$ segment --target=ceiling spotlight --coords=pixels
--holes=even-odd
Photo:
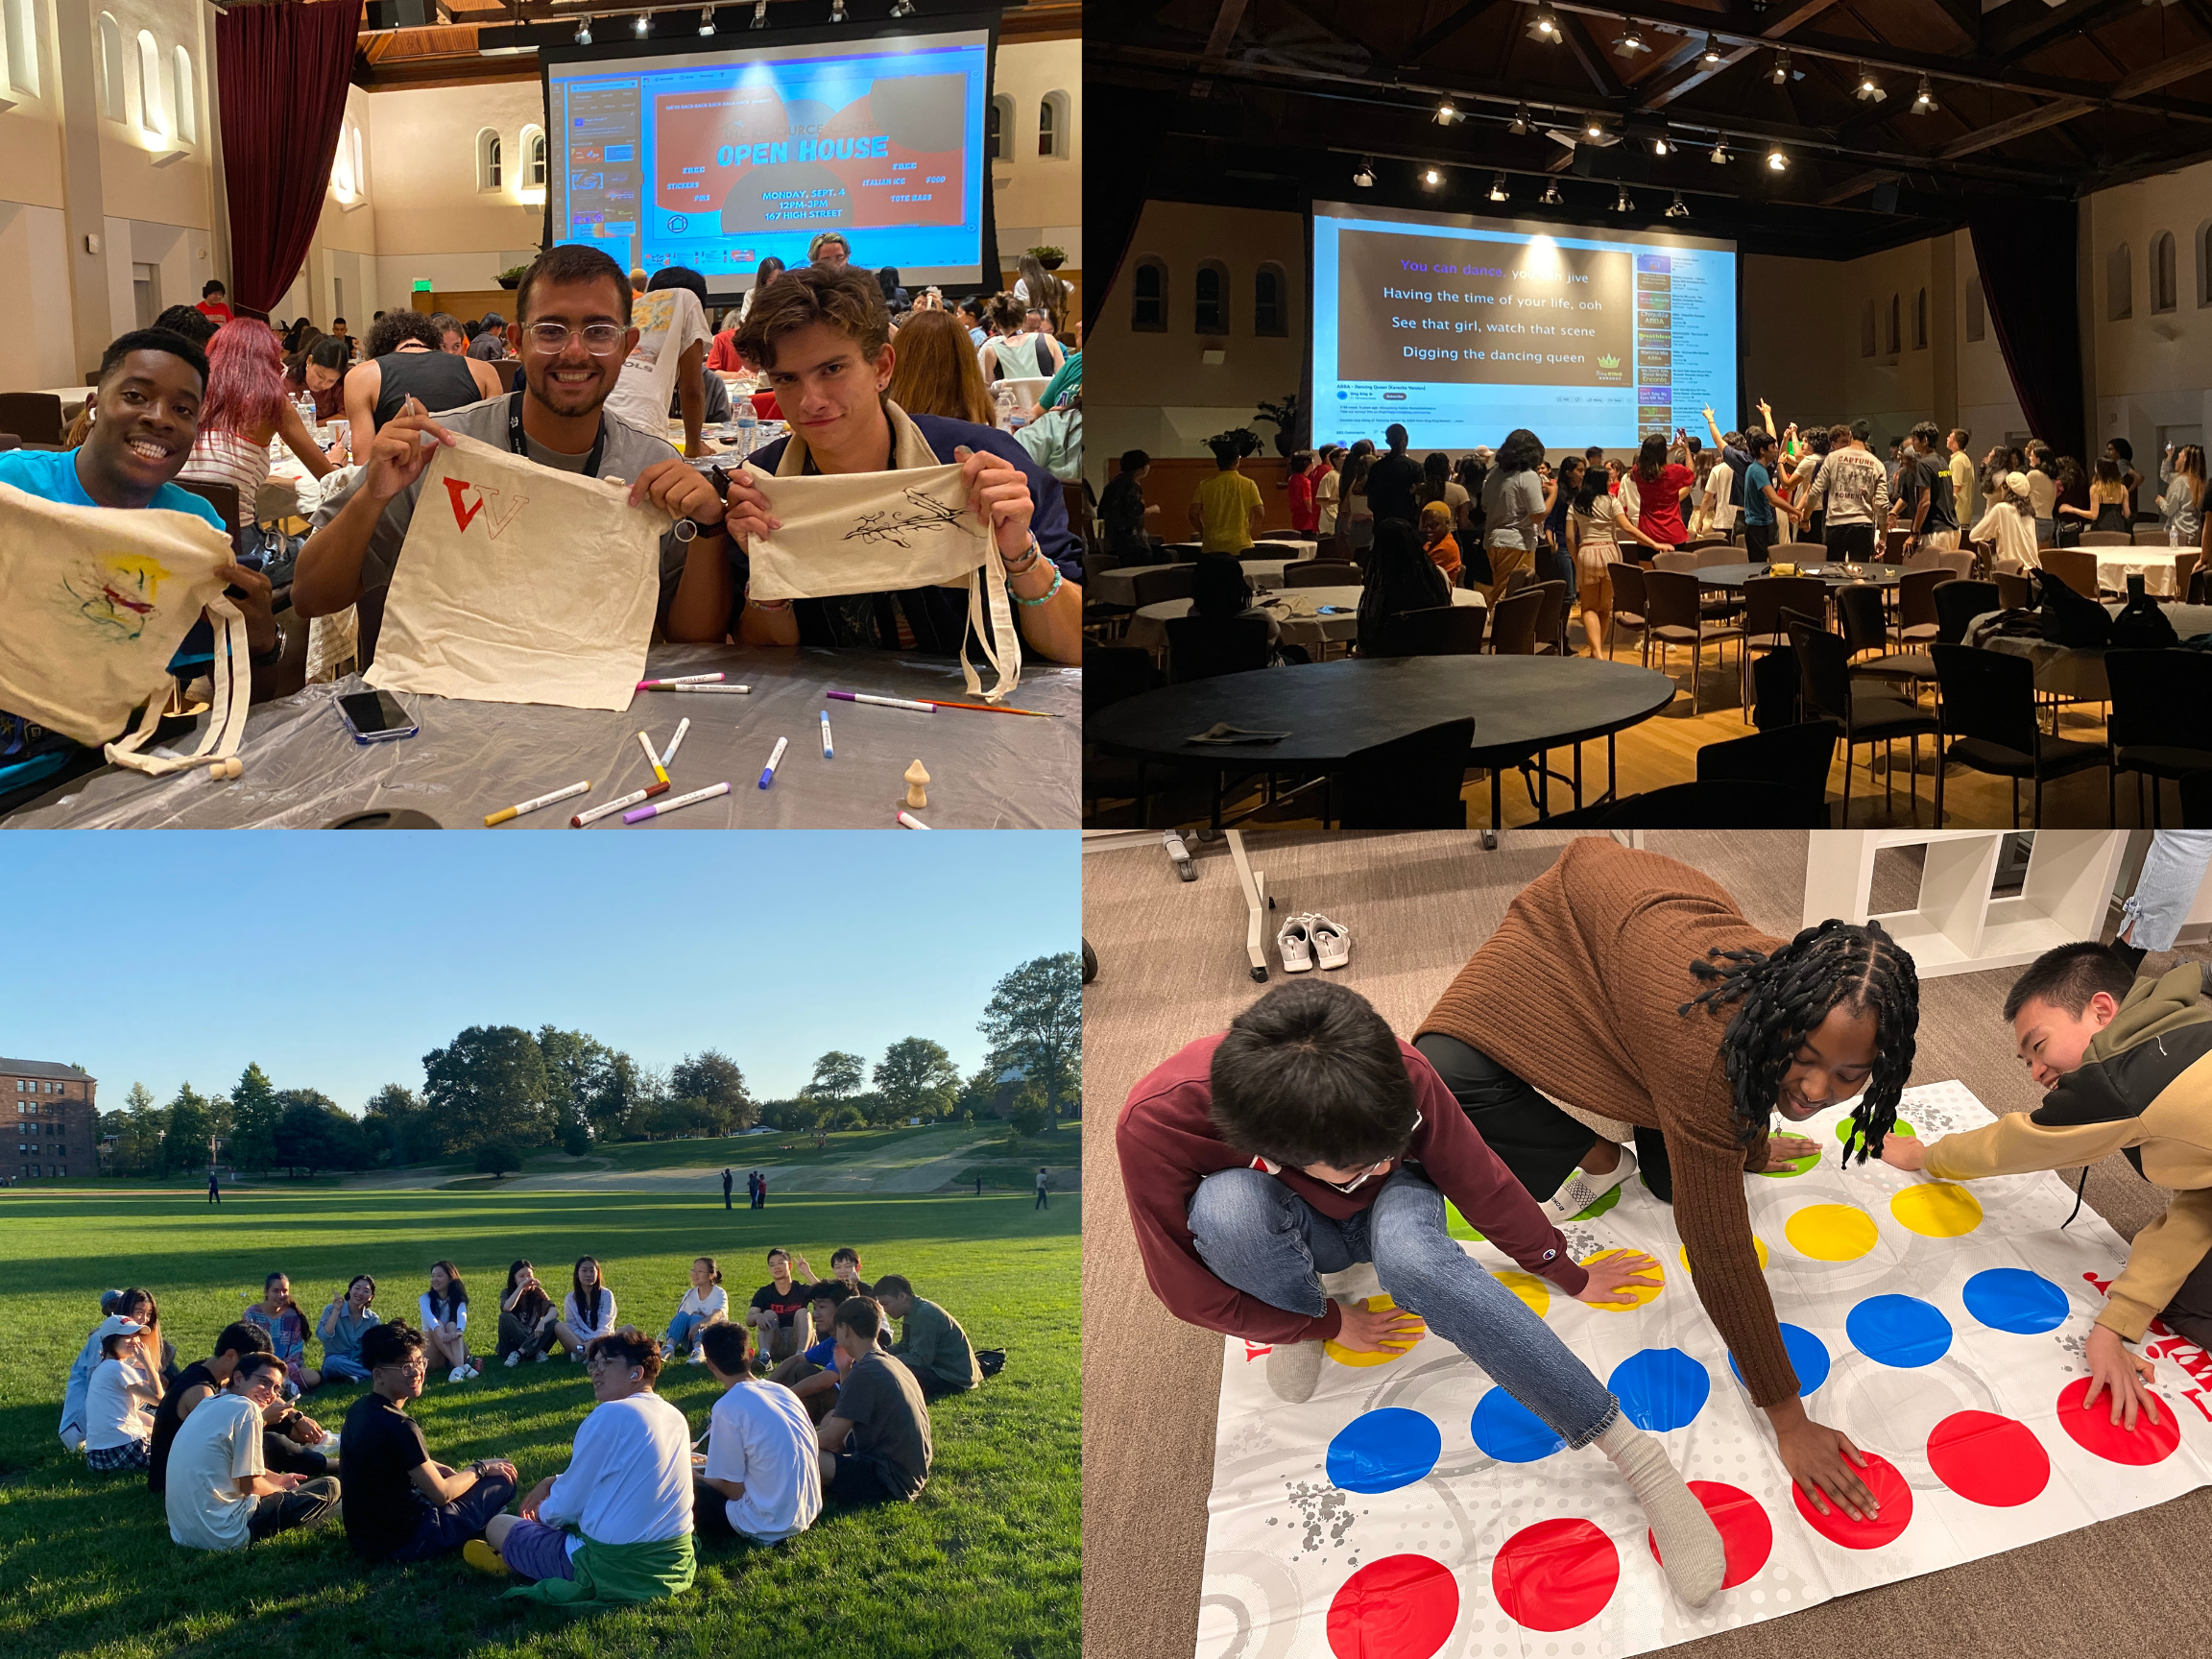
[[[1791,75],[1789,52],[1785,49],[1779,53],[1770,77],[1772,84],[1778,86],[1786,84]]]
[[[1933,95],[1928,77],[1924,74],[1920,77],[1917,94],[1912,108],[1912,113],[1921,114],[1931,112],[1938,107]]]
[[[639,13],[634,18],[633,33],[637,38],[644,38],[649,35],[651,26],[650,15],[646,13]]]
[[[1604,137],[1605,130],[1600,120],[1593,115],[1585,124],[1584,136],[1594,140]]]
[[[1432,166],[1424,169],[1421,175],[1421,180],[1424,185],[1432,188],[1440,184],[1442,176],[1438,169]]]
[[[1625,187],[1622,185],[1618,192],[1615,207],[1615,211],[1623,213],[1631,210],[1632,204],[1630,196]]]
[[[1447,127],[1463,117],[1447,96],[1438,106],[1433,118],[1436,124]]]
[[[1717,135],[1715,144],[1709,157],[1712,163],[1717,165],[1725,164],[1727,156],[1722,140]]]
[[[1860,68],[1859,84],[1855,95],[1859,101],[1884,101],[1887,95],[1863,63]]]
[[[1719,66],[1722,60],[1722,54],[1714,37],[1709,33],[1700,59],[1701,63],[1708,68]]]
[[[1555,180],[1548,183],[1546,190],[1541,200],[1545,204],[1557,205],[1562,204],[1563,200]]]
[[[711,36],[715,31],[712,7],[702,8],[698,34],[703,37]]]
[[[1524,107],[1517,108],[1508,130],[1515,134],[1526,134],[1531,123],[1531,117],[1527,109]]]
[[[589,16],[579,21],[574,37],[574,43],[581,45],[589,45],[592,43],[592,36]]]
[[[1356,186],[1363,189],[1372,188],[1375,182],[1375,175],[1371,158],[1363,157],[1359,166],[1353,176],[1353,181]],[[765,5],[765,0],[760,1]]]
[[[1560,27],[1556,16],[1550,5],[1540,5],[1535,12],[1534,34],[1551,42],[1556,43],[1561,37]]]
[[[1509,198],[1505,186],[1505,176],[1502,171],[1494,175],[1494,181],[1489,194],[1489,200],[1498,203],[1506,202]]]
[[[767,6],[769,0],[756,0],[750,28],[757,30],[767,27],[768,19]]]
[[[1679,193],[1675,193],[1671,204],[1665,211],[1665,216],[1671,218],[1689,217],[1689,211]]]
[[[1665,156],[1671,153],[1671,146],[1663,129],[1653,141],[1653,153],[1655,156]]]
[[[1770,171],[1778,173],[1785,171],[1788,165],[1786,156],[1779,147],[1769,150],[1767,158],[1767,164]]]
[[[1642,37],[1640,26],[1631,20],[1627,24],[1623,33],[1614,43],[1614,52],[1623,55],[1650,52],[1651,48]]]

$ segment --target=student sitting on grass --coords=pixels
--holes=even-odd
[[[164,1493],[169,1453],[180,1428],[201,1404],[223,1391],[243,1357],[272,1352],[264,1329],[242,1320],[226,1328],[217,1337],[212,1358],[185,1367],[163,1396],[154,1415],[148,1470],[148,1490],[157,1495]],[[263,1456],[266,1469],[316,1479],[329,1473],[328,1457],[316,1449],[328,1438],[321,1426],[278,1396],[263,1411]]]
[[[690,1268],[690,1283],[663,1336],[664,1358],[673,1360],[685,1348],[690,1346],[692,1363],[707,1363],[697,1343],[709,1327],[727,1320],[728,1295],[722,1285],[720,1269],[712,1257],[695,1258]]]
[[[772,1281],[754,1293],[745,1322],[757,1330],[759,1349],[764,1360],[781,1360],[803,1352],[812,1340],[807,1312],[811,1286],[794,1281],[792,1257],[784,1248],[775,1247],[766,1254]]]
[[[861,1259],[856,1249],[845,1245],[834,1250],[831,1259],[832,1276],[845,1286],[849,1294],[871,1295],[874,1287],[860,1278]],[[811,1280],[814,1276],[801,1256],[799,1264]]]
[[[270,1339],[272,1351],[285,1366],[288,1395],[310,1391],[323,1382],[323,1373],[304,1363],[309,1322],[291,1295],[288,1276],[279,1271],[266,1275],[263,1301],[246,1306],[240,1319],[261,1330]]]
[[[775,1544],[795,1536],[810,1527],[822,1508],[822,1483],[814,1427],[805,1408],[790,1390],[754,1377],[755,1341],[748,1328],[724,1322],[708,1327],[699,1341],[707,1366],[726,1390],[711,1408],[706,1464],[692,1492],[697,1530],[714,1536],[737,1535],[758,1544]]]
[[[173,1542],[189,1549],[228,1551],[286,1530],[316,1526],[328,1519],[341,1503],[342,1492],[338,1479],[267,1473],[263,1457],[263,1415],[281,1396],[285,1369],[274,1355],[254,1353],[242,1357],[223,1391],[202,1403],[180,1428],[169,1449],[165,1506]]]
[[[360,1342],[367,1332],[380,1321],[369,1307],[375,1293],[373,1275],[359,1274],[350,1281],[345,1296],[325,1307],[317,1325],[317,1335],[325,1347],[324,1378],[338,1377],[352,1381],[366,1381],[369,1371],[360,1357]]]
[[[888,1316],[903,1322],[900,1339],[890,1350],[914,1371],[926,1400],[934,1400],[947,1393],[966,1391],[978,1386],[983,1378],[963,1327],[936,1303],[916,1296],[908,1281],[902,1275],[882,1275],[876,1283],[876,1299]]]
[[[589,1344],[585,1360],[597,1404],[577,1431],[568,1468],[541,1481],[520,1499],[519,1515],[494,1514],[487,1525],[486,1539],[466,1545],[463,1558],[482,1571],[512,1574],[529,1580],[505,1594],[573,1607],[637,1602],[675,1596],[690,1586],[694,1574],[690,1438],[684,1413],[653,1391],[661,1364],[657,1343],[643,1333],[627,1326]]]
[[[105,1358],[103,1341],[129,1321],[151,1329],[159,1335],[157,1304],[150,1291],[135,1287],[104,1293],[101,1301],[103,1319],[85,1340],[66,1379],[59,1433],[63,1445],[72,1453],[83,1450],[85,1440],[85,1407],[91,1376]],[[173,1386],[177,1375],[173,1351],[165,1341],[160,1344],[160,1369],[165,1385]]]
[[[146,1327],[127,1319],[102,1339],[103,1361],[94,1369],[88,1387],[84,1411],[86,1437],[85,1457],[88,1469],[97,1474],[148,1468],[154,1411],[163,1394],[157,1335]]]
[[[605,1285],[600,1264],[594,1257],[580,1257],[572,1268],[572,1290],[564,1299],[563,1318],[555,1325],[555,1334],[566,1358],[573,1358],[596,1339],[615,1330],[616,1305],[613,1292]]]
[[[2092,1165],[2117,1151],[2125,1154],[2146,1179],[2174,1192],[2166,1213],[2137,1233],[2086,1343],[2089,1405],[2109,1390],[2112,1421],[2133,1431],[2141,1411],[2159,1423],[2163,1414],[2145,1385],[2149,1365],[2128,1352],[2154,1319],[2200,1346],[2212,1339],[2212,1010],[2204,964],[2187,961],[2156,979],[2136,979],[2132,966],[2106,945],[2085,942],[2057,947],[2037,958],[2014,984],[2004,1004],[2021,1056],[2048,1096],[2032,1114],[2005,1116],[1992,1125],[1925,1142],[1892,1135],[1879,1154],[1892,1167],[1958,1181]]]
[[[471,1362],[467,1344],[468,1294],[456,1264],[443,1260],[431,1264],[428,1289],[419,1297],[420,1336],[430,1360],[449,1369],[447,1381],[457,1382],[480,1375],[480,1369]]]
[[[1404,1350],[1430,1325],[1574,1449],[1595,1444],[1614,1462],[1643,1505],[1678,1598],[1699,1606],[1719,1592],[1726,1565],[1719,1533],[1657,1440],[1628,1422],[1616,1400],[1550,1327],[1446,1232],[1446,1201],[1520,1267],[1593,1306],[1624,1305],[1651,1259],[1635,1253],[1585,1267],[1572,1261],[1566,1240],[1474,1128],[1428,1062],[1402,1041],[1365,999],[1340,985],[1293,981],[1271,990],[1238,1016],[1225,1034],[1192,1042],[1135,1084],[1116,1133],[1131,1216],[1149,1285],[1169,1311],[1190,1323],[1266,1345],[1267,1383],[1288,1403],[1310,1400],[1321,1376],[1324,1338],[1358,1354]],[[1391,1306],[1376,1310],[1330,1296],[1320,1278],[1370,1262]]]
[[[541,1364],[558,1342],[559,1311],[538,1279],[533,1264],[524,1259],[511,1263],[507,1285],[500,1301],[497,1350],[505,1364],[512,1369],[527,1357]]]
[[[371,1373],[371,1387],[349,1409],[343,1435],[346,1488],[343,1521],[351,1549],[361,1557],[405,1563],[449,1553],[483,1533],[487,1522],[514,1498],[518,1483],[515,1465],[504,1459],[481,1459],[465,1474],[430,1459],[421,1429],[405,1412],[406,1402],[421,1395],[429,1364],[423,1335],[399,1320],[378,1325],[363,1336],[360,1353]]]
[[[835,1316],[836,1369],[840,1383],[835,1408],[816,1431],[823,1488],[842,1504],[854,1505],[883,1502],[912,1502],[926,1483],[933,1455],[926,1406],[913,1371],[877,1348],[884,1323],[881,1308],[873,1298],[855,1296],[840,1304]]]
[[[821,1335],[813,1345],[778,1364],[767,1380],[790,1389],[805,1406],[814,1422],[819,1423],[834,1401],[839,1382],[834,1359],[836,1345],[834,1319],[836,1309],[852,1294],[841,1282],[834,1280],[811,1286],[811,1328]]]

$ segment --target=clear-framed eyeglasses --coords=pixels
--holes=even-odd
[[[621,349],[627,330],[619,325],[596,322],[580,329],[587,351],[595,356],[611,356]],[[566,325],[551,322],[541,322],[525,325],[524,332],[533,349],[542,354],[553,355],[564,350],[573,330]]]
[[[1382,1160],[1368,1166],[1349,1182],[1324,1182],[1339,1192],[1348,1193],[1355,1191],[1376,1176],[1388,1170],[1399,1160],[1394,1157]],[[1409,1135],[1419,1132],[1424,1120],[1417,1110]]]

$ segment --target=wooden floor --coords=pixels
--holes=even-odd
[[[1672,675],[1680,688],[1671,706],[1617,737],[1620,794],[1634,794],[1694,780],[1698,748],[1753,733],[1738,701],[1738,661],[1731,645],[1723,668],[1718,648],[1703,652],[1697,713],[1692,713],[1689,656],[1679,649],[1672,653]],[[1829,776],[1829,803],[1835,828],[1882,828],[1934,825],[1934,780],[1931,741],[1922,740],[1916,791],[1906,788],[1908,744],[1898,742],[1893,784],[1881,747],[1863,745],[1854,750],[1848,821],[1840,813],[1845,770],[1840,742]],[[2013,825],[2011,781],[1953,763],[1944,776],[1946,828],[2005,828]],[[2099,766],[2045,786],[2043,822],[2048,828],[2104,827],[2107,822],[2107,773]],[[2104,740],[2104,705],[2068,705],[2060,713],[2059,735],[2080,740]],[[1519,774],[1504,778],[1503,827],[1532,825],[1540,817]],[[1582,746],[1583,801],[1594,804],[1606,788],[1605,743],[1599,740]],[[2120,781],[2118,814],[2122,827],[2150,823],[2149,784],[2145,783],[2139,818],[2134,774]],[[1486,779],[1464,789],[1470,829],[1489,826],[1490,787]],[[1319,824],[1318,811],[1304,799],[1259,814],[1262,822]],[[1130,803],[1101,798],[1088,826],[1128,826]],[[1575,805],[1570,788],[1553,780],[1549,785],[1549,810],[1563,813]],[[1259,791],[1224,801],[1224,816],[1237,816],[1262,805]],[[1185,823],[1205,823],[1207,806],[1179,800],[1174,814]],[[1640,656],[1634,636],[1623,636],[1612,653],[1615,660],[1636,664]],[[1547,757],[1551,771],[1572,777],[1574,751],[1559,749]],[[2181,823],[2177,797],[2167,785],[2163,820],[2171,828]],[[2032,786],[2020,786],[2020,825],[2027,828],[2032,815]]]

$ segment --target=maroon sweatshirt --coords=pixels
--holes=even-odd
[[[1380,1172],[1349,1194],[1301,1172],[1242,1156],[1222,1141],[1209,1118],[1211,1062],[1220,1035],[1192,1042],[1139,1081],[1119,1115],[1117,1142],[1129,1210],[1150,1286],[1168,1309],[1187,1322],[1258,1342],[1282,1343],[1337,1335],[1341,1317],[1334,1302],[1319,1319],[1273,1307],[1224,1283],[1198,1257],[1188,1222],[1188,1208],[1202,1179],[1215,1171],[1251,1166],[1264,1168],[1320,1214],[1342,1221],[1373,1206],[1386,1175]],[[1421,1123],[1402,1163],[1414,1165],[1491,1244],[1572,1296],[1583,1290],[1589,1275],[1568,1256],[1563,1237],[1481,1138],[1426,1059],[1403,1041],[1398,1046],[1412,1080]]]

